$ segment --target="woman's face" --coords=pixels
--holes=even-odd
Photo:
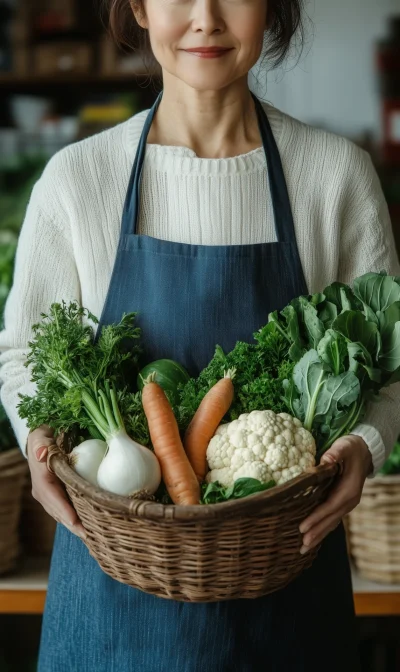
[[[267,21],[267,0],[144,0],[145,17],[141,18],[135,9],[135,15],[141,26],[148,29],[153,53],[163,70],[174,76],[196,90],[219,90],[228,86],[238,79],[245,77],[258,60],[262,50],[264,34]],[[225,50],[216,53],[195,51],[195,49],[222,48]]]

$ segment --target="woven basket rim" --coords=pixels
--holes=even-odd
[[[394,484],[400,484],[400,474],[394,474],[392,475],[378,475],[371,479],[367,479],[364,486],[365,489],[372,488],[377,485]]]
[[[299,496],[306,491],[329,479],[333,479],[339,472],[339,465],[335,464],[317,466],[309,469],[301,475],[284,484],[244,498],[210,505],[201,504],[188,506],[168,505],[150,501],[144,501],[121,496],[108,492],[92,485],[78,475],[69,464],[65,455],[59,453],[52,456],[51,461],[51,467],[63,483],[98,504],[123,514],[131,514],[144,518],[171,520],[194,520],[199,521],[214,518],[224,518],[228,515],[235,516],[243,516],[253,513],[258,508],[260,501],[264,503],[269,500],[275,504],[285,500],[289,497]]]

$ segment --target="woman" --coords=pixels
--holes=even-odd
[[[193,605],[158,599],[117,583],[101,571],[80,539],[85,533],[60,484],[46,469],[46,454],[53,437],[46,426],[30,433],[17,416],[18,394],[33,392],[24,363],[32,325],[54,300],[76,300],[101,317],[101,325],[119,320],[123,311],[139,311],[149,358],[172,357],[196,374],[212,356],[216,342],[229,349],[238,338],[250,340],[253,332],[266,322],[269,311],[281,308],[296,295],[318,291],[334,280],[348,282],[364,272],[383,269],[399,274],[387,207],[369,157],[348,141],[300,123],[252,97],[247,85],[248,74],[261,55],[266,36],[267,58],[279,60],[286,52],[301,20],[301,0],[147,0],[130,8],[123,0],[112,0],[112,20],[115,31],[131,32],[134,25],[149,36],[152,50],[163,71],[163,93],[152,110],[138,114],[123,125],[61,151],[50,162],[32,194],[19,245],[14,284],[5,314],[5,331],[1,334],[3,399],[22,447],[26,445],[35,496],[58,522],[41,645],[39,672],[205,672],[253,672],[354,671],[358,669],[350,577],[341,518],[358,503],[365,478],[380,468],[399,431],[398,389],[391,388],[351,435],[336,442],[323,459],[342,463],[341,482],[328,501],[302,524],[303,553],[325,539],[315,565],[284,590],[259,600]]]

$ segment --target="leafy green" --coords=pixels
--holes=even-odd
[[[349,286],[339,282],[335,282],[326,288],[323,293],[325,300],[335,305],[337,310],[338,314],[347,310],[359,310],[363,307],[360,301]]]
[[[214,504],[236,499],[242,498],[270,489],[277,484],[272,480],[267,483],[262,483],[254,478],[239,478],[232,486],[223,486],[216,482],[202,485],[202,504]]]
[[[381,368],[388,372],[393,373],[399,369],[400,365],[400,321],[398,321],[390,328],[386,327],[382,334],[382,343],[379,361]]]
[[[343,336],[332,329],[328,329],[323,338],[319,341],[317,351],[320,359],[327,369],[329,371],[335,375],[338,375],[344,372],[346,365],[346,360],[348,353],[346,342]]]
[[[327,450],[338,437],[350,433],[364,415],[367,403],[379,400],[379,389],[400,379],[400,280],[381,273],[369,273],[355,280],[353,288],[342,283],[333,283],[321,293],[297,297],[281,310],[270,314],[268,324],[255,334],[253,343],[238,342],[232,351],[226,355],[219,346],[208,366],[180,390],[181,398],[177,412],[181,428],[185,429],[206,393],[223,375],[228,368],[236,368],[234,401],[224,420],[228,422],[237,418],[240,414],[257,410],[270,409],[277,413],[287,411],[301,420],[305,427],[314,434],[319,454]]]
[[[400,300],[400,286],[393,278],[384,274],[368,273],[355,280],[353,284],[354,292],[357,298],[362,302],[363,306],[368,308],[376,314],[385,310],[394,303]]]
[[[128,391],[127,372],[132,366],[136,367],[140,349],[136,342],[140,336],[140,329],[135,327],[135,313],[125,314],[119,324],[104,327],[97,341],[91,323],[97,324],[98,320],[92,313],[74,303],[52,304],[49,314],[43,314],[41,322],[33,327],[34,337],[31,343],[27,363],[32,369],[32,379],[36,384],[37,390],[34,397],[22,396],[19,406],[19,415],[26,419],[31,430],[45,423],[58,433],[66,432],[78,427],[93,436],[101,436],[106,439],[114,432],[125,429],[139,442],[148,443],[148,430],[138,395]]]
[[[374,359],[378,353],[378,327],[376,323],[368,321],[363,314],[363,313],[351,310],[347,310],[337,317],[333,324],[333,329],[344,336],[347,341],[360,343]]]
[[[380,471],[381,475],[391,475],[400,474],[400,440],[395,445],[392,452],[389,457]]]
[[[353,415],[354,409],[353,405],[360,396],[360,384],[358,379],[352,371],[343,372],[338,375],[332,375],[326,368],[315,350],[309,350],[295,366],[292,380],[285,383],[285,396],[288,407],[294,416],[300,419],[306,429],[313,432],[319,446],[325,446],[336,433],[339,427],[345,427]]]
[[[352,288],[341,283],[333,283],[321,293],[295,299],[279,313],[271,313],[269,320],[287,341],[289,355],[296,363],[292,375],[284,383],[284,400],[289,411],[303,422],[305,427],[314,433],[320,455],[339,437],[350,432],[363,416],[367,402],[379,400],[379,389],[400,380],[400,279],[383,273],[369,273],[355,280]]]
[[[175,410],[182,431],[187,427],[205,395],[223,376],[226,370],[236,368],[236,373],[233,382],[235,390],[235,397],[232,405],[225,418],[227,422],[237,419],[240,414],[267,408],[279,413],[282,409],[283,381],[290,376],[293,370],[294,364],[288,357],[288,343],[284,336],[272,325],[268,325],[254,335],[255,343],[237,342],[233,350],[229,353],[225,354],[220,346],[217,347],[213,358],[205,369],[195,378],[191,378],[188,383],[180,387],[180,400]]]

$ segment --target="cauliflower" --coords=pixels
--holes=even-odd
[[[207,483],[218,481],[222,486],[230,486],[237,480],[244,477],[256,479],[263,483],[273,480],[279,485],[303,473],[307,468],[315,465],[316,446],[312,434],[303,427],[300,421],[286,413],[275,414],[271,409],[242,414],[238,419],[220,426],[208,445],[207,458],[210,471],[207,476]]]

